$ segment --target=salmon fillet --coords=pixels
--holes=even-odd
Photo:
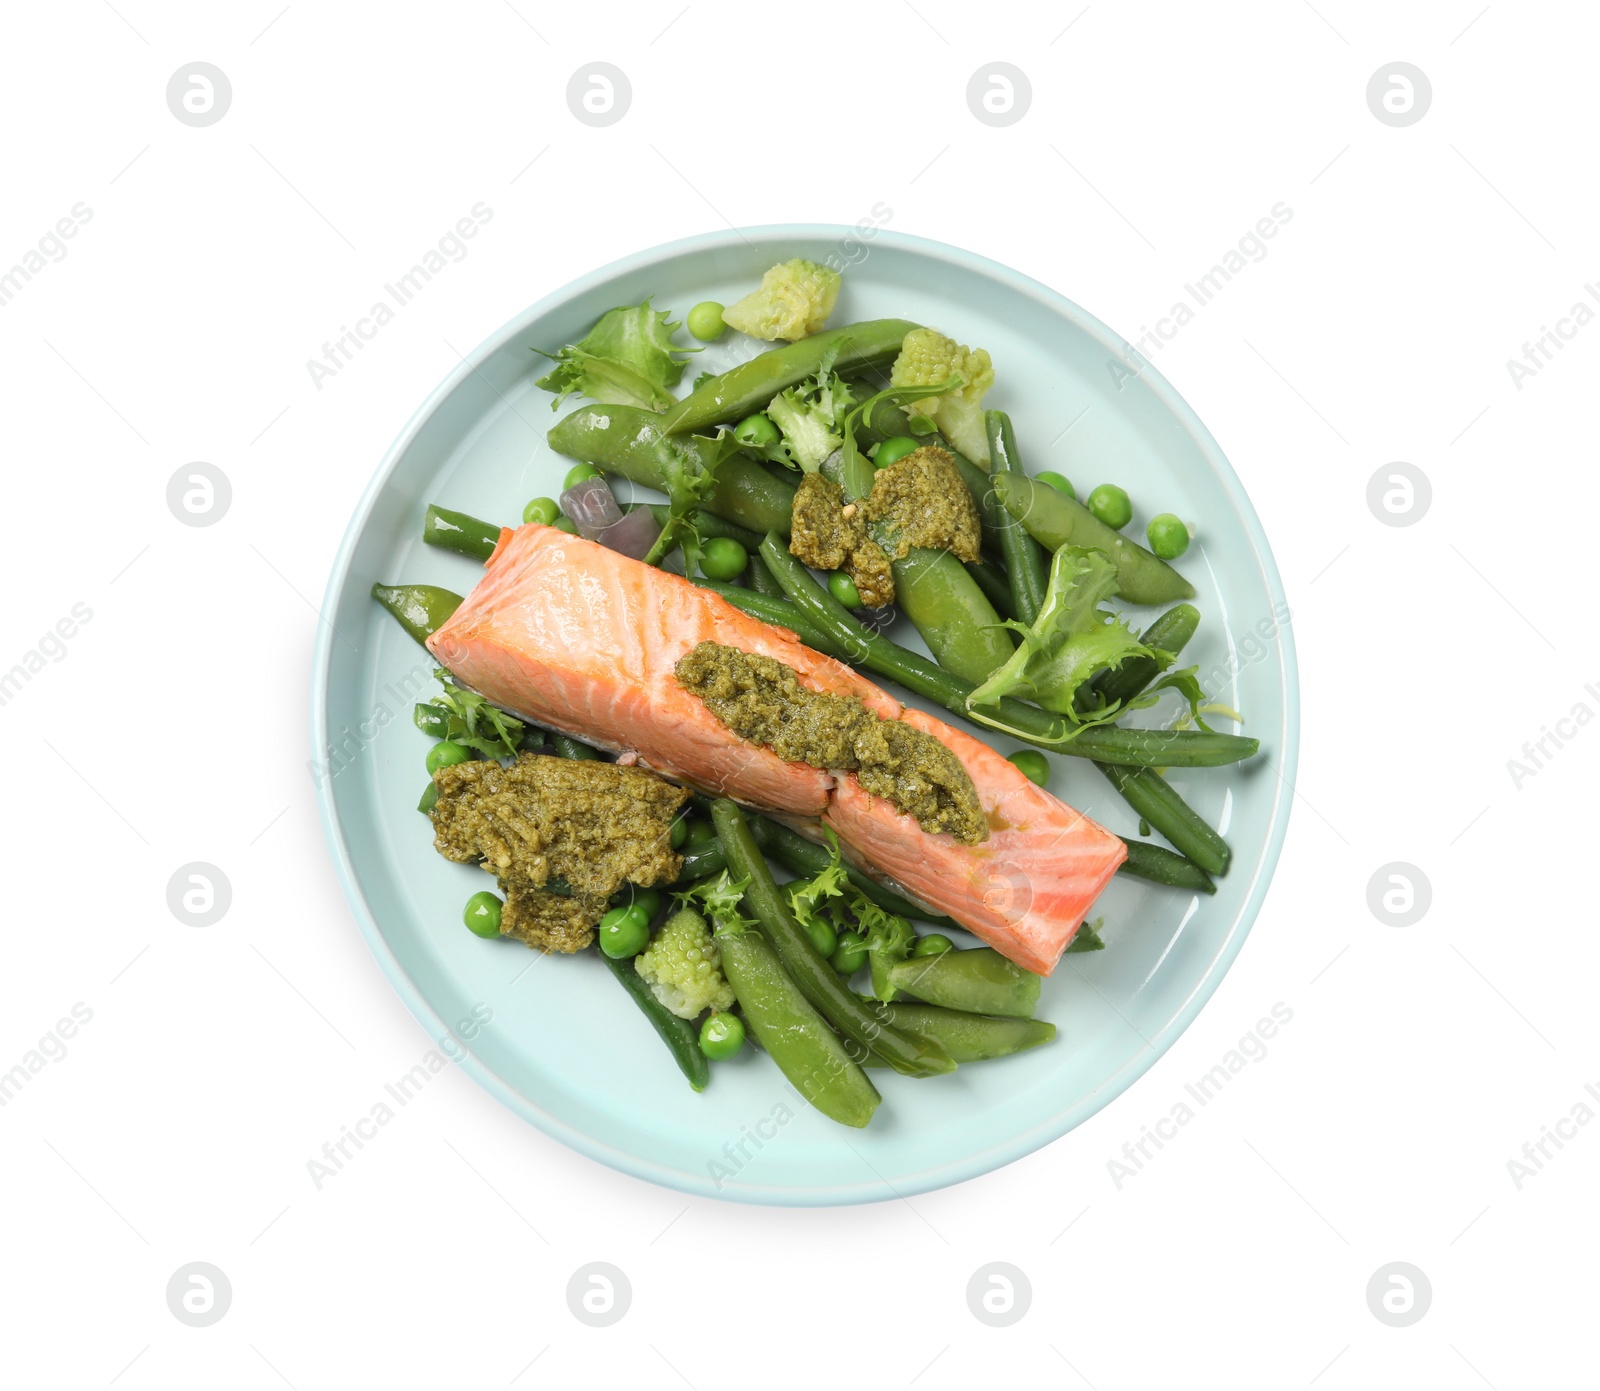
[[[853,864],[953,919],[1012,960],[1043,975],[1051,972],[1092,904],[1127,853],[1120,839],[1031,782],[1016,766],[977,740],[922,712],[905,706],[853,669],[802,645],[792,632],[759,621],[684,579],[550,527],[533,524],[503,531],[482,580],[427,646],[457,680],[523,719],[627,756],[670,778],[800,823],[833,829]],[[678,660],[703,640],[767,656],[792,668],[807,689],[854,697],[882,719],[901,719],[940,740],[965,766],[990,822],[990,836],[977,846],[923,831],[914,818],[861,788],[854,775],[789,762],[733,733],[673,675]]]

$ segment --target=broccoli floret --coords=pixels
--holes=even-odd
[[[692,908],[682,907],[666,921],[646,949],[635,958],[635,968],[664,1007],[680,1017],[691,1020],[708,1009],[724,1011],[732,1007],[736,999],[722,972],[720,954],[704,918]]]
[[[845,414],[856,401],[853,391],[829,369],[782,392],[769,403],[766,413],[782,434],[789,458],[807,473],[817,472],[825,459],[842,444],[841,422]]]
[[[762,341],[799,339],[820,331],[835,306],[841,283],[840,273],[803,259],[794,259],[769,268],[763,275],[761,286],[723,311],[724,322],[739,330]]]
[[[640,305],[609,310],[582,341],[564,347],[551,357],[556,366],[535,384],[558,395],[553,410],[574,391],[603,404],[626,405],[661,412],[675,402],[668,389],[678,384],[686,361],[672,345],[671,336],[678,325],[670,321],[668,312],[654,312],[648,300]]]
[[[961,386],[945,394],[919,399],[909,409],[931,420],[954,447],[973,461],[987,468],[989,453],[984,426],[982,401],[994,383],[994,371],[989,354],[983,349],[971,350],[931,328],[917,328],[908,332],[891,370],[891,386],[898,387],[937,385],[954,377],[960,378]]]

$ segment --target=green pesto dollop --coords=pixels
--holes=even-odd
[[[644,769],[597,761],[573,761],[526,753],[508,766],[482,759],[438,768],[433,778],[440,793],[432,811],[436,849],[450,861],[477,863],[495,875],[505,896],[500,932],[544,951],[573,952],[588,947],[612,894],[626,883],[643,887],[675,880],[683,861],[670,847],[671,823],[689,794]]]
[[[854,697],[811,690],[801,685],[793,668],[770,657],[704,641],[679,660],[674,671],[682,687],[699,697],[719,720],[740,737],[771,748],[778,757],[823,769],[854,772],[862,788],[910,815],[929,833],[949,832],[964,844],[976,844],[988,838],[988,823],[975,788],[964,766],[937,738],[902,721],[881,719]]]
[[[791,514],[790,552],[806,564],[825,571],[844,571],[855,584],[864,606],[879,607],[894,602],[895,592],[890,557],[869,534],[862,508],[846,504],[841,486],[818,473],[806,474],[796,491]]]

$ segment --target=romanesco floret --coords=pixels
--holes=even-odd
[[[644,951],[635,958],[635,968],[665,1008],[680,1017],[691,1020],[708,1009],[726,1011],[734,1005],[735,997],[722,972],[719,952],[704,918],[692,908],[683,907],[670,916]]]
[[[724,310],[723,319],[730,326],[763,341],[800,339],[821,330],[836,304],[842,279],[838,272],[803,259],[794,259],[771,267],[764,273],[760,287]]]
[[[975,463],[988,467],[989,453],[983,419],[982,401],[996,379],[989,354],[983,349],[971,350],[931,328],[917,328],[908,332],[891,370],[891,386],[899,387],[936,385],[958,376],[963,385],[941,395],[920,399],[908,406],[912,413],[931,419],[953,446]]]

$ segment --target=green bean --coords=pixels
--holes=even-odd
[[[763,852],[799,877],[811,877],[827,868],[831,862],[831,851],[778,822],[747,810],[746,821]],[[893,914],[940,927],[959,927],[950,919],[919,906],[882,885],[848,863],[845,867],[850,882],[871,901]]]
[[[955,1064],[941,1049],[888,1026],[875,1011],[874,1002],[865,1001],[847,987],[793,917],[785,895],[780,892],[738,805],[721,797],[712,803],[712,817],[733,878],[745,881],[744,900],[787,971],[810,1002],[836,1030],[885,1059],[897,1071],[917,1077],[953,1070]]]
[[[1050,1042],[1056,1037],[1056,1026],[1046,1021],[984,1015],[949,1009],[939,1006],[905,1001],[883,1005],[884,1009],[897,1027],[937,1043],[959,1064],[1004,1057]],[[869,1067],[884,1066],[874,1057],[863,1065]]]
[[[426,585],[408,585],[390,586],[375,582],[370,593],[400,624],[411,637],[421,644],[448,620],[463,602],[462,596],[439,587]]]
[[[757,537],[752,545],[746,546],[750,553],[750,562],[748,570],[749,588],[761,596],[786,602],[781,588],[759,555],[759,548],[761,537]]]
[[[793,605],[783,598],[774,598],[734,585],[697,578],[693,583],[722,597],[745,613],[764,622],[793,631],[802,643],[816,651],[838,658],[841,654],[838,645],[812,623]]]
[[[858,1128],[868,1125],[881,1099],[879,1093],[784,968],[764,934],[732,917],[716,923],[714,934],[724,972],[752,1032],[783,1073],[809,1103],[831,1119]]]
[[[931,956],[910,958],[892,965],[889,975],[892,986],[928,1003],[969,1012],[1030,1019],[1037,1005],[1042,978],[1010,961],[990,947],[973,949],[948,951]]]
[[[1130,602],[1142,604],[1168,603],[1194,597],[1195,590],[1183,576],[1152,553],[1099,520],[1087,507],[1053,488],[1021,474],[1009,473],[991,475],[999,500],[1036,540],[1052,553],[1068,543],[1101,550],[1116,564],[1119,593]]]
[[[425,514],[423,540],[427,544],[454,551],[474,559],[486,562],[497,546],[502,528],[482,521],[469,515],[430,505]]]
[[[707,847],[693,850],[686,848],[682,856],[682,869],[674,882],[674,886],[683,886],[720,873],[726,865],[725,855],[719,842],[714,842]]]
[[[597,750],[582,742],[564,734],[552,731],[550,736],[555,757],[576,761],[591,761],[600,760],[602,756]]]
[[[1117,872],[1168,886],[1191,889],[1210,894],[1216,893],[1215,883],[1205,871],[1182,855],[1147,842],[1121,837],[1129,853]]]
[[[712,378],[667,410],[660,423],[664,434],[682,434],[737,420],[765,408],[774,396],[828,366],[841,373],[889,361],[897,356],[906,334],[918,325],[902,319],[882,319],[841,326],[767,351]]]
[[[669,1011],[658,999],[648,983],[639,975],[633,957],[613,959],[597,949],[595,953],[632,998],[670,1051],[675,1062],[696,1092],[702,1091],[708,1082],[710,1073],[709,1063],[699,1048],[698,1032],[692,1024]]]
[[[1048,564],[1044,550],[1007,511],[1000,539],[1012,597],[1012,609],[1018,621],[1031,626],[1037,618],[1045,598],[1048,576]],[[1023,474],[1010,417],[1002,411],[985,411],[985,427],[991,455],[991,477],[1008,473]]]
[[[548,442],[557,452],[586,461],[641,486],[669,493],[668,449],[685,451],[689,459],[704,468],[710,441],[694,436],[678,436],[669,443],[665,440],[661,416],[639,408],[611,405],[581,406],[562,419],[549,431]],[[768,473],[757,461],[737,454],[723,459],[716,470],[713,489],[702,505],[705,511],[763,534],[773,530],[788,534],[795,485]]]
[[[1223,838],[1187,804],[1153,768],[1129,768],[1100,763],[1096,765],[1137,814],[1163,835],[1179,853],[1209,874],[1223,874],[1227,868],[1232,853]]]
[[[1156,767],[1219,766],[1249,757],[1259,749],[1258,739],[1196,731],[1125,730],[1111,725],[1077,729],[1064,718],[1009,697],[971,711],[965,701],[975,686],[864,627],[822,590],[777,537],[768,534],[760,552],[796,607],[818,628],[834,640],[850,662],[891,680],[967,719],[984,716],[1012,736],[1056,752],[1118,764]]]
[[[974,562],[964,562],[964,566],[1001,618],[1016,618],[1007,572],[1000,566],[987,559],[981,559]]]
[[[1133,657],[1114,668],[1099,672],[1090,684],[1093,692],[1107,704],[1125,704],[1136,698],[1160,675],[1162,667],[1155,658]],[[1142,633],[1140,639],[1146,646],[1164,651],[1176,657],[1193,637],[1200,620],[1200,613],[1192,604],[1182,603],[1162,614]]]

